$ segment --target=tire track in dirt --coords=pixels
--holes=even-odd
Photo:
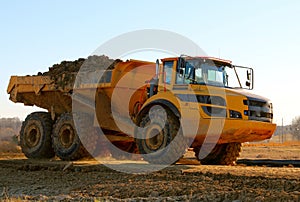
[[[7,198],[11,199],[38,200],[55,200],[62,201],[103,199],[130,201],[138,200],[173,201],[191,200],[214,201],[230,201],[234,200],[247,201],[298,201],[300,196],[300,168],[285,167],[279,168],[245,166],[241,165],[235,166],[214,166],[192,165],[196,161],[190,160],[184,165],[174,165],[157,172],[137,175],[121,173],[110,169],[100,164],[96,161],[81,161],[72,163],[56,160],[51,161],[45,160],[38,160],[17,159],[13,160],[0,160],[0,200]],[[114,163],[126,164],[130,165],[134,163],[137,167],[143,162],[121,161],[117,161]],[[64,171],[66,165],[70,166]],[[1,196],[1,189],[3,192]]]

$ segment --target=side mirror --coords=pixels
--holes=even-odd
[[[245,78],[247,78],[246,85],[249,89],[253,89],[253,69],[249,68],[246,73],[247,73],[247,77]]]
[[[246,81],[246,86],[250,88],[251,87],[251,83],[248,81]]]
[[[247,80],[249,81],[251,78],[251,71],[247,70]]]
[[[254,86],[254,72],[252,68],[248,67],[233,65],[232,66],[225,70],[225,76],[223,72],[224,81],[228,83],[227,86],[239,88],[252,90]],[[229,75],[231,79],[230,78],[229,80],[227,75]]]

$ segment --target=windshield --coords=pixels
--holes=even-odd
[[[227,82],[226,75],[225,66],[217,66],[211,61],[203,62],[203,60],[195,59],[191,59],[193,60],[186,60],[185,63],[185,68],[182,69],[182,72],[181,79],[179,78],[177,79],[177,83],[181,82],[185,84],[204,84],[220,86],[227,86]]]
[[[243,67],[233,66],[227,63],[216,61],[200,58],[194,58],[192,59],[188,59],[182,60],[183,64],[179,65],[177,73],[176,82],[178,84],[200,84],[218,86],[228,87],[235,88],[248,88],[243,84],[250,80],[248,70],[252,68],[247,68]],[[248,75],[245,81],[241,75]],[[244,71],[247,70],[247,74],[240,71]]]

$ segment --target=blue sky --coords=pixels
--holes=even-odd
[[[300,98],[298,91],[300,70],[298,62],[300,50],[300,1],[277,1],[268,0],[240,1],[236,0],[220,1],[93,1],[73,1],[69,0],[37,1],[30,0],[24,1],[0,1],[0,53],[1,57],[0,64],[0,117],[11,117],[18,116],[24,119],[28,113],[37,109],[10,102],[6,90],[10,75],[26,75],[47,71],[49,67],[64,60],[74,60],[80,57],[86,57],[94,51],[100,45],[114,37],[127,32],[143,29],[162,29],[178,33],[194,41],[209,55],[232,60],[236,64],[253,67],[255,71],[255,92],[271,99],[274,104],[275,122],[280,123],[283,117],[285,124],[289,124],[294,117],[300,115],[300,109],[297,105]]]

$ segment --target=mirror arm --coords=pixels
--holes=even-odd
[[[233,64],[232,67],[233,67],[238,80],[238,82],[240,86],[240,88],[244,88],[243,87],[241,83],[240,79],[237,73],[236,68]]]

